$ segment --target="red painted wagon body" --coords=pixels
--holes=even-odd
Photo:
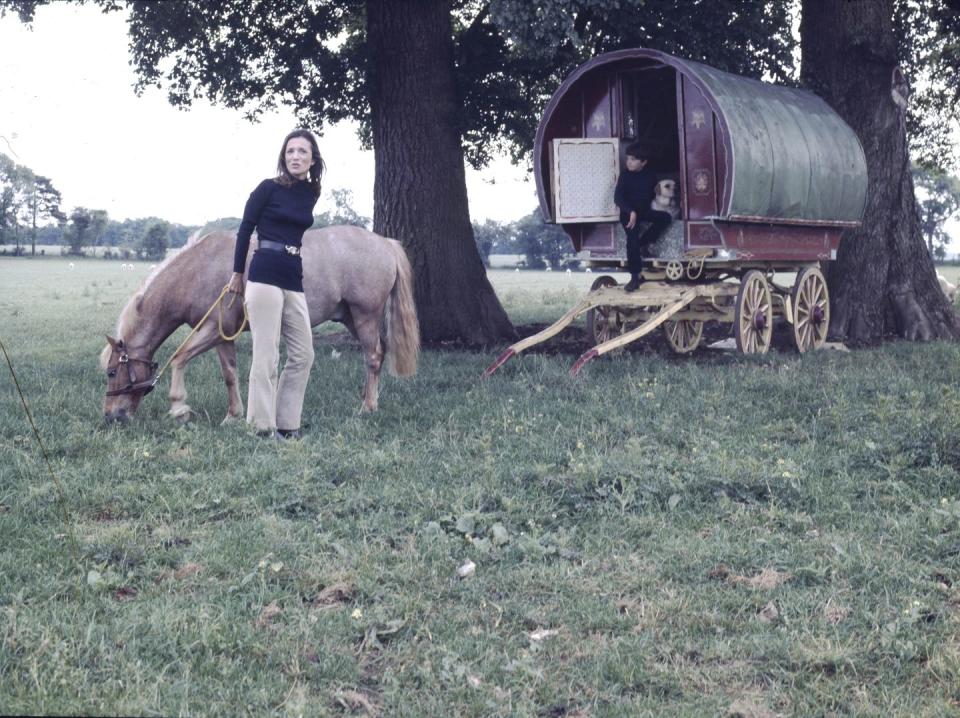
[[[602,55],[582,65],[563,82],[548,104],[539,125],[534,148],[535,171],[540,208],[545,220],[561,224],[584,259],[607,261],[623,260],[622,234],[611,194],[626,146],[636,140],[660,150],[654,166],[661,175],[679,180],[683,250],[711,250],[711,258],[726,261],[805,261],[834,259],[842,230],[859,225],[866,198],[866,165],[861,145],[850,127],[820,98],[811,93],[741,77],[654,50],[628,49]],[[594,190],[592,197],[582,196],[586,187]],[[578,176],[567,181],[566,173]]]

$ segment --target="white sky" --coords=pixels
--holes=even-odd
[[[113,220],[153,216],[183,224],[198,225],[223,216],[240,216],[248,195],[260,180],[273,175],[283,136],[296,126],[292,112],[280,111],[264,116],[256,125],[244,120],[240,112],[197,101],[188,112],[170,107],[162,90],[151,89],[138,98],[132,90],[136,78],[129,65],[125,13],[102,14],[96,7],[54,3],[38,9],[30,31],[12,14],[0,20],[0,150],[16,162],[50,178],[63,196],[62,208],[68,211],[77,206],[106,210]],[[318,211],[331,207],[330,189],[352,190],[354,209],[372,218],[374,165],[372,152],[363,152],[353,130],[349,125],[329,126],[318,140],[327,168]],[[514,221],[537,207],[533,177],[503,158],[481,173],[467,169],[471,219]]]
[[[199,225],[219,217],[240,216],[248,194],[260,180],[273,174],[281,140],[295,125],[292,112],[282,111],[263,116],[256,125],[245,121],[240,112],[197,101],[188,112],[172,108],[161,90],[151,89],[138,98],[132,89],[136,78],[128,63],[125,13],[102,14],[96,7],[55,3],[38,8],[31,31],[11,14],[0,20],[0,150],[17,162],[49,178],[61,192],[65,211],[77,206],[106,210],[113,220],[153,216],[188,225]],[[533,177],[504,158],[480,173],[466,169],[471,219],[513,221],[537,207]],[[363,152],[350,125],[328,126],[319,143],[328,170],[318,211],[330,208],[330,189],[347,189],[353,192],[353,207],[362,214],[373,217],[373,152]],[[960,254],[960,220],[946,227],[954,238],[947,252]]]

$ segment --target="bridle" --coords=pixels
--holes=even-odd
[[[119,353],[118,365],[114,368],[107,368],[108,380],[116,377],[118,373],[125,369],[127,376],[128,384],[121,388],[109,390],[105,393],[107,397],[141,392],[145,395],[151,393],[159,378],[157,374],[158,363],[149,359],[138,358],[129,356],[123,341],[118,339],[112,348]],[[134,365],[145,365],[147,369],[142,380],[139,375]]]
[[[158,363],[150,359],[132,357],[127,353],[123,340],[109,340],[114,351],[120,354],[117,367],[107,369],[108,380],[114,378],[122,368],[126,367],[128,383],[125,387],[106,391],[106,397],[142,392],[144,396],[152,391],[166,369],[183,348],[199,330],[215,308],[220,307],[218,322],[219,335],[225,342],[233,342],[241,334],[248,323],[247,307],[243,305],[243,321],[235,334],[227,335],[223,328],[223,309],[220,302],[230,289],[226,284],[218,297],[158,372]],[[134,367],[134,363],[145,365],[148,369],[144,379],[140,380]],[[231,298],[228,309],[235,299]]]

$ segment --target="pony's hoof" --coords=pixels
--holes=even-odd
[[[185,424],[189,422],[192,417],[193,413],[190,407],[182,407],[175,411],[171,409],[170,415],[178,424]]]
[[[221,426],[228,426],[241,419],[242,417],[228,413],[221,422]]]

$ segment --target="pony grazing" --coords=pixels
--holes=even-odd
[[[411,266],[400,243],[355,226],[334,226],[305,232],[302,251],[305,295],[312,327],[329,320],[342,322],[360,343],[366,370],[362,407],[369,411],[377,410],[380,369],[383,361],[394,376],[411,376],[416,370],[421,340],[413,297]],[[236,233],[219,231],[197,239],[159,266],[145,281],[121,312],[116,329],[117,338],[109,337],[99,362],[107,373],[108,385],[103,408],[105,420],[126,422],[132,417],[144,395],[154,387],[157,364],[152,358],[161,344],[183,324],[196,326],[230,280]],[[185,367],[195,357],[212,348],[217,351],[229,399],[226,419],[243,417],[244,409],[238,386],[235,344],[221,337],[216,309],[171,361],[170,416],[186,421],[192,409],[186,404]],[[243,322],[243,304],[228,294],[221,303],[223,333],[234,335]]]

